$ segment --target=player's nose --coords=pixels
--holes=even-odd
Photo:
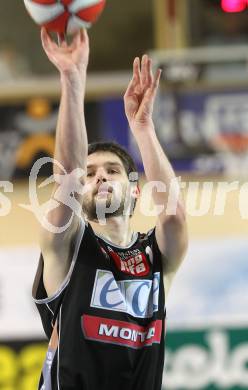
[[[106,182],[107,180],[106,174],[104,170],[103,169],[99,169],[96,174],[96,183],[98,184],[100,182]]]

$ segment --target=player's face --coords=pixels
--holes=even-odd
[[[89,220],[99,220],[99,215],[103,213],[105,218],[122,215],[125,209],[125,205],[131,200],[126,198],[131,196],[128,190],[129,186],[129,182],[128,177],[122,162],[118,156],[111,152],[95,152],[88,156],[87,162],[86,191],[83,198],[83,211]]]

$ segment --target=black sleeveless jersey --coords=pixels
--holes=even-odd
[[[48,298],[43,284],[43,260],[41,256],[33,288],[33,296],[41,317],[45,333],[50,341],[39,384],[39,390],[161,390],[164,359],[165,314],[165,303],[161,255],[155,239],[155,229],[150,230],[147,234],[136,233],[128,247],[120,247],[93,232],[90,224],[82,223],[74,247],[70,269],[67,276],[59,290],[52,296]]]

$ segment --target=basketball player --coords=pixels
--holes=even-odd
[[[33,288],[33,295],[42,319],[43,327],[50,342],[38,389],[53,390],[161,390],[164,358],[165,314],[165,300],[173,278],[183,258],[187,244],[187,237],[183,202],[175,196],[176,208],[174,215],[167,215],[168,192],[153,191],[154,205],[164,206],[157,218],[156,226],[145,234],[133,232],[130,225],[130,214],[125,212],[125,203],[135,203],[139,196],[138,184],[130,180],[130,173],[135,171],[133,160],[124,149],[114,143],[93,144],[88,147],[84,113],[84,101],[89,49],[88,37],[85,31],[76,34],[70,45],[63,41],[58,46],[43,29],[41,34],[43,47],[49,59],[59,70],[62,90],[56,135],[55,159],[70,173],[79,167],[87,173],[82,177],[82,185],[88,189],[84,194],[73,194],[82,206],[83,218],[73,217],[70,227],[62,233],[52,233],[44,229],[41,235],[41,256]],[[171,182],[176,176],[157,139],[152,118],[153,105],[159,83],[160,71],[154,76],[151,67],[151,59],[145,54],[141,61],[136,57],[133,64],[133,77],[124,96],[125,110],[129,125],[141,153],[147,180],[161,182],[169,188]],[[49,222],[56,226],[65,226],[73,211],[63,203],[48,214]],[[119,204],[117,209],[105,215],[105,224],[98,218],[97,209],[101,211],[118,200]],[[59,165],[54,163],[54,172],[60,175]],[[54,194],[60,185],[55,184]]]

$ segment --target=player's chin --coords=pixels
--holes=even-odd
[[[95,208],[96,210],[101,209],[107,209],[111,207],[113,202],[112,199],[107,198],[109,197],[102,198],[104,197],[96,199],[95,204]]]

